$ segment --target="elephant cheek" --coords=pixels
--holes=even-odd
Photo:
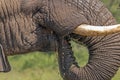
[[[24,46],[26,50],[27,47],[28,49],[36,51],[36,50],[39,51],[47,52],[52,51],[56,51],[57,49],[57,40],[54,34],[52,33],[50,33],[52,32],[43,28],[40,29],[42,30],[39,30],[35,32],[34,32],[28,36],[24,37],[26,38],[25,41],[26,39],[25,43],[26,41],[26,46]]]

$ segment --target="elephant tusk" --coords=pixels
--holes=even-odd
[[[120,32],[120,24],[108,26],[95,26],[83,24],[83,25],[78,26],[74,31],[73,33],[78,34],[84,36],[100,36],[107,35],[115,33]]]

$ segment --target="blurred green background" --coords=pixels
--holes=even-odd
[[[50,53],[34,52],[32,53],[31,53],[23,55],[10,56],[9,59],[10,63],[12,67],[12,71],[7,73],[0,73],[0,80],[62,80],[61,76],[60,76],[57,60],[57,53]],[[77,60],[81,66],[83,66],[87,63],[88,57],[88,52],[86,48],[87,47],[85,47],[81,45],[75,44],[77,43],[72,42],[73,49],[76,57],[77,57]],[[118,23],[120,23],[120,9],[118,8],[119,6],[120,0],[102,0],[108,8],[113,14],[116,19],[117,19]],[[120,69],[115,76],[112,80],[120,80]]]

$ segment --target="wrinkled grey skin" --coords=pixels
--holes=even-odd
[[[73,34],[71,34],[70,38],[74,38],[72,39],[74,40],[81,43],[81,42],[86,45],[89,51],[89,59],[87,65],[83,67],[79,67],[73,55],[73,52],[71,51],[71,47],[69,42],[63,39],[62,38],[59,42],[59,53],[58,57],[59,59],[59,63],[61,74],[64,80],[111,80],[120,66],[120,33],[115,33],[117,34],[107,35],[109,36],[91,37],[83,37],[79,35]],[[79,6],[76,6],[78,10],[77,9],[76,13],[75,13],[77,17],[82,15],[84,17],[80,18],[83,20],[86,19],[87,21],[86,23],[93,25],[109,25],[116,24],[116,22],[112,15],[111,14],[103,4],[101,1],[97,0],[72,0],[74,3],[70,5],[76,5],[75,2],[79,3],[77,5]]]
[[[39,16],[38,17],[34,17],[38,14],[34,14],[37,13],[35,12],[40,13],[38,10],[34,10],[33,12],[32,8],[33,8],[31,4],[29,6],[31,5],[31,9],[30,7],[27,7],[26,2],[29,3],[33,0],[0,0],[0,44],[2,44],[4,51],[4,53],[8,55],[12,55],[20,53],[20,54],[23,53],[34,51],[54,51],[58,48],[57,47],[55,35],[53,35],[53,31],[50,30],[45,28],[39,24],[38,24],[36,20]],[[37,5],[32,5],[35,6]]]
[[[55,52],[57,46],[56,45],[57,43],[53,31],[59,36],[62,37],[67,35],[71,33],[75,28],[81,24],[102,25],[107,25],[116,24],[116,22],[112,15],[99,0],[0,0],[0,26],[1,24],[0,31],[0,42],[2,45],[4,49],[5,54],[7,55],[21,53],[29,52],[38,50],[41,51],[48,49],[48,48],[46,48],[48,44],[51,44],[53,46],[49,46],[50,49],[52,47]],[[82,42],[88,46],[89,52],[90,55],[88,63],[85,67],[79,69],[77,65],[71,66],[76,61],[74,60],[73,59],[73,55],[70,54],[71,50],[70,45],[66,44],[63,45],[60,41],[59,44],[59,59],[60,69],[64,79],[69,80],[110,80],[114,75],[118,69],[120,65],[120,40],[119,33],[111,35],[98,37],[84,37],[79,35],[73,34],[71,34],[71,38],[76,39],[79,41],[77,42]],[[63,52],[69,55],[61,55],[62,51]],[[42,27],[46,27],[45,32]],[[48,37],[46,39],[46,36],[50,36],[49,40]],[[61,47],[65,46],[65,50]],[[40,34],[44,34],[46,35],[44,36]],[[47,44],[43,44],[47,42]],[[71,57],[67,56],[70,55]],[[48,51],[52,49],[47,50]],[[66,43],[68,42],[67,40]]]
[[[38,23],[37,21],[40,20],[40,13],[39,9],[36,4],[32,5],[31,2],[33,1],[34,4],[34,1],[40,5],[41,6],[38,2],[32,0],[0,0],[0,72],[6,72],[10,71],[11,68],[8,61],[6,56],[11,55],[19,54],[23,54],[28,52],[39,51],[45,51],[43,52],[52,51],[56,51],[57,49],[57,41],[55,35],[53,31],[49,29],[47,29]],[[39,2],[41,2],[40,0]],[[35,5],[35,9],[34,7]]]

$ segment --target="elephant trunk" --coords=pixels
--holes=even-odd
[[[80,35],[75,34],[71,34],[71,37],[79,42],[83,42],[87,47],[89,51],[89,59],[87,65],[83,67],[79,67],[76,61],[75,62],[75,58],[73,55],[73,51],[72,53],[70,45],[67,41],[63,40],[60,40],[59,43],[59,54],[58,54],[60,69],[62,77],[63,75],[64,80],[110,80],[114,75],[120,66],[120,47],[119,49],[120,43],[120,33],[104,36],[97,37],[99,36],[93,37],[84,37]],[[104,26],[112,25],[116,24],[116,20],[114,19],[112,15],[106,7],[105,9],[105,7],[101,1],[97,0],[91,0],[93,1],[87,0],[77,0],[78,1],[79,5],[78,7],[78,11],[75,12],[77,13],[79,11],[83,11],[84,15],[85,16],[80,18],[79,17],[78,22],[82,22],[79,20],[83,20],[87,19],[86,25],[87,23],[90,25],[106,25]],[[80,12],[79,14],[75,14],[78,16],[80,16]],[[72,0],[72,1],[76,1],[76,0]],[[85,7],[82,7],[83,6]]]
[[[110,80],[114,75],[118,69],[120,65],[120,58],[119,49],[120,43],[117,43],[120,41],[119,36],[116,36],[116,34],[112,35],[112,38],[111,36],[105,37],[100,37],[96,39],[97,38],[84,37],[84,38],[78,35],[73,35],[72,33],[72,37],[78,39],[78,41],[81,41],[87,45],[89,52],[89,60],[85,67],[79,67],[77,62],[75,61],[75,57],[73,56],[73,52],[71,51],[71,47],[69,42],[64,39],[61,39],[59,42],[59,52],[58,56],[60,67],[61,74],[64,79],[65,80]],[[108,41],[105,41],[109,39],[112,39]]]

